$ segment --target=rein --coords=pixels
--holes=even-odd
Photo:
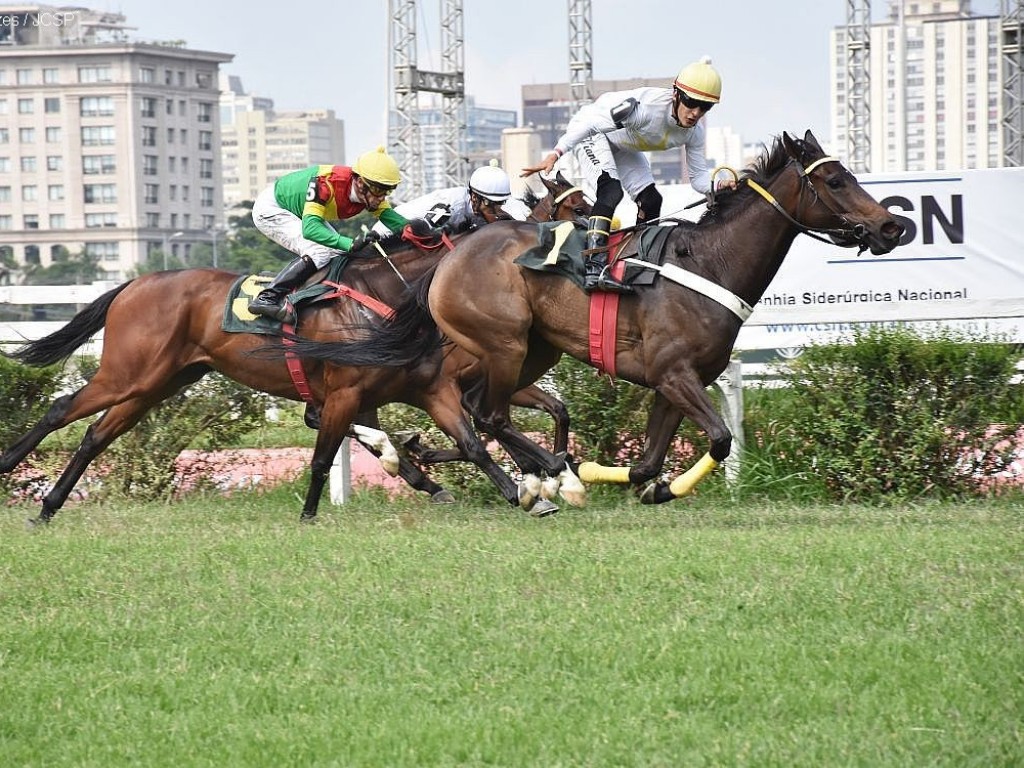
[[[843,238],[852,237],[859,242],[864,237],[864,229],[861,224],[848,229],[811,228],[798,221],[789,213],[780,204],[767,190],[752,179],[745,178],[747,185],[767,201],[770,205],[803,233],[816,240],[832,245],[833,241],[821,236],[817,233]],[[810,173],[820,165],[829,162],[840,162],[838,158],[830,156],[825,156],[815,161],[805,168],[798,168],[798,173],[801,178],[806,181],[814,196],[814,203],[821,202],[834,216],[845,221],[845,218],[838,214],[819,197],[810,178]],[[860,248],[861,252],[867,247],[862,245]]]

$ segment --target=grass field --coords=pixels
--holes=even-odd
[[[30,507],[6,507],[0,515],[0,766],[1021,766],[1024,762],[1024,519],[1019,500],[879,509],[855,507],[734,507],[699,499],[651,509],[622,498],[539,521],[503,508],[436,507],[364,494],[343,508],[329,506],[316,526],[298,525],[297,485],[266,494],[103,509],[87,504],[66,508],[45,531],[26,531]]]

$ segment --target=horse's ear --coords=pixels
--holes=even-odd
[[[559,169],[556,173],[555,180],[561,185],[567,188],[572,186],[568,179],[567,180]]]
[[[810,129],[805,132],[804,141],[815,149],[824,154],[824,151]]]
[[[783,143],[787,153],[791,157],[798,160],[803,153],[799,140],[791,136],[785,130],[782,135]]]

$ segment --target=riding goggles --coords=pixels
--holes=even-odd
[[[383,186],[369,181],[362,177],[362,182],[369,194],[375,197],[387,197],[394,189],[394,187]]]
[[[714,105],[714,102],[705,101],[692,98],[683,91],[677,88],[676,92],[680,101],[685,108],[690,109],[699,109],[706,114]]]

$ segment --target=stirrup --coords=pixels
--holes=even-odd
[[[598,279],[596,289],[602,291],[611,293],[628,294],[632,294],[636,291],[630,286],[609,275],[603,274]]]

